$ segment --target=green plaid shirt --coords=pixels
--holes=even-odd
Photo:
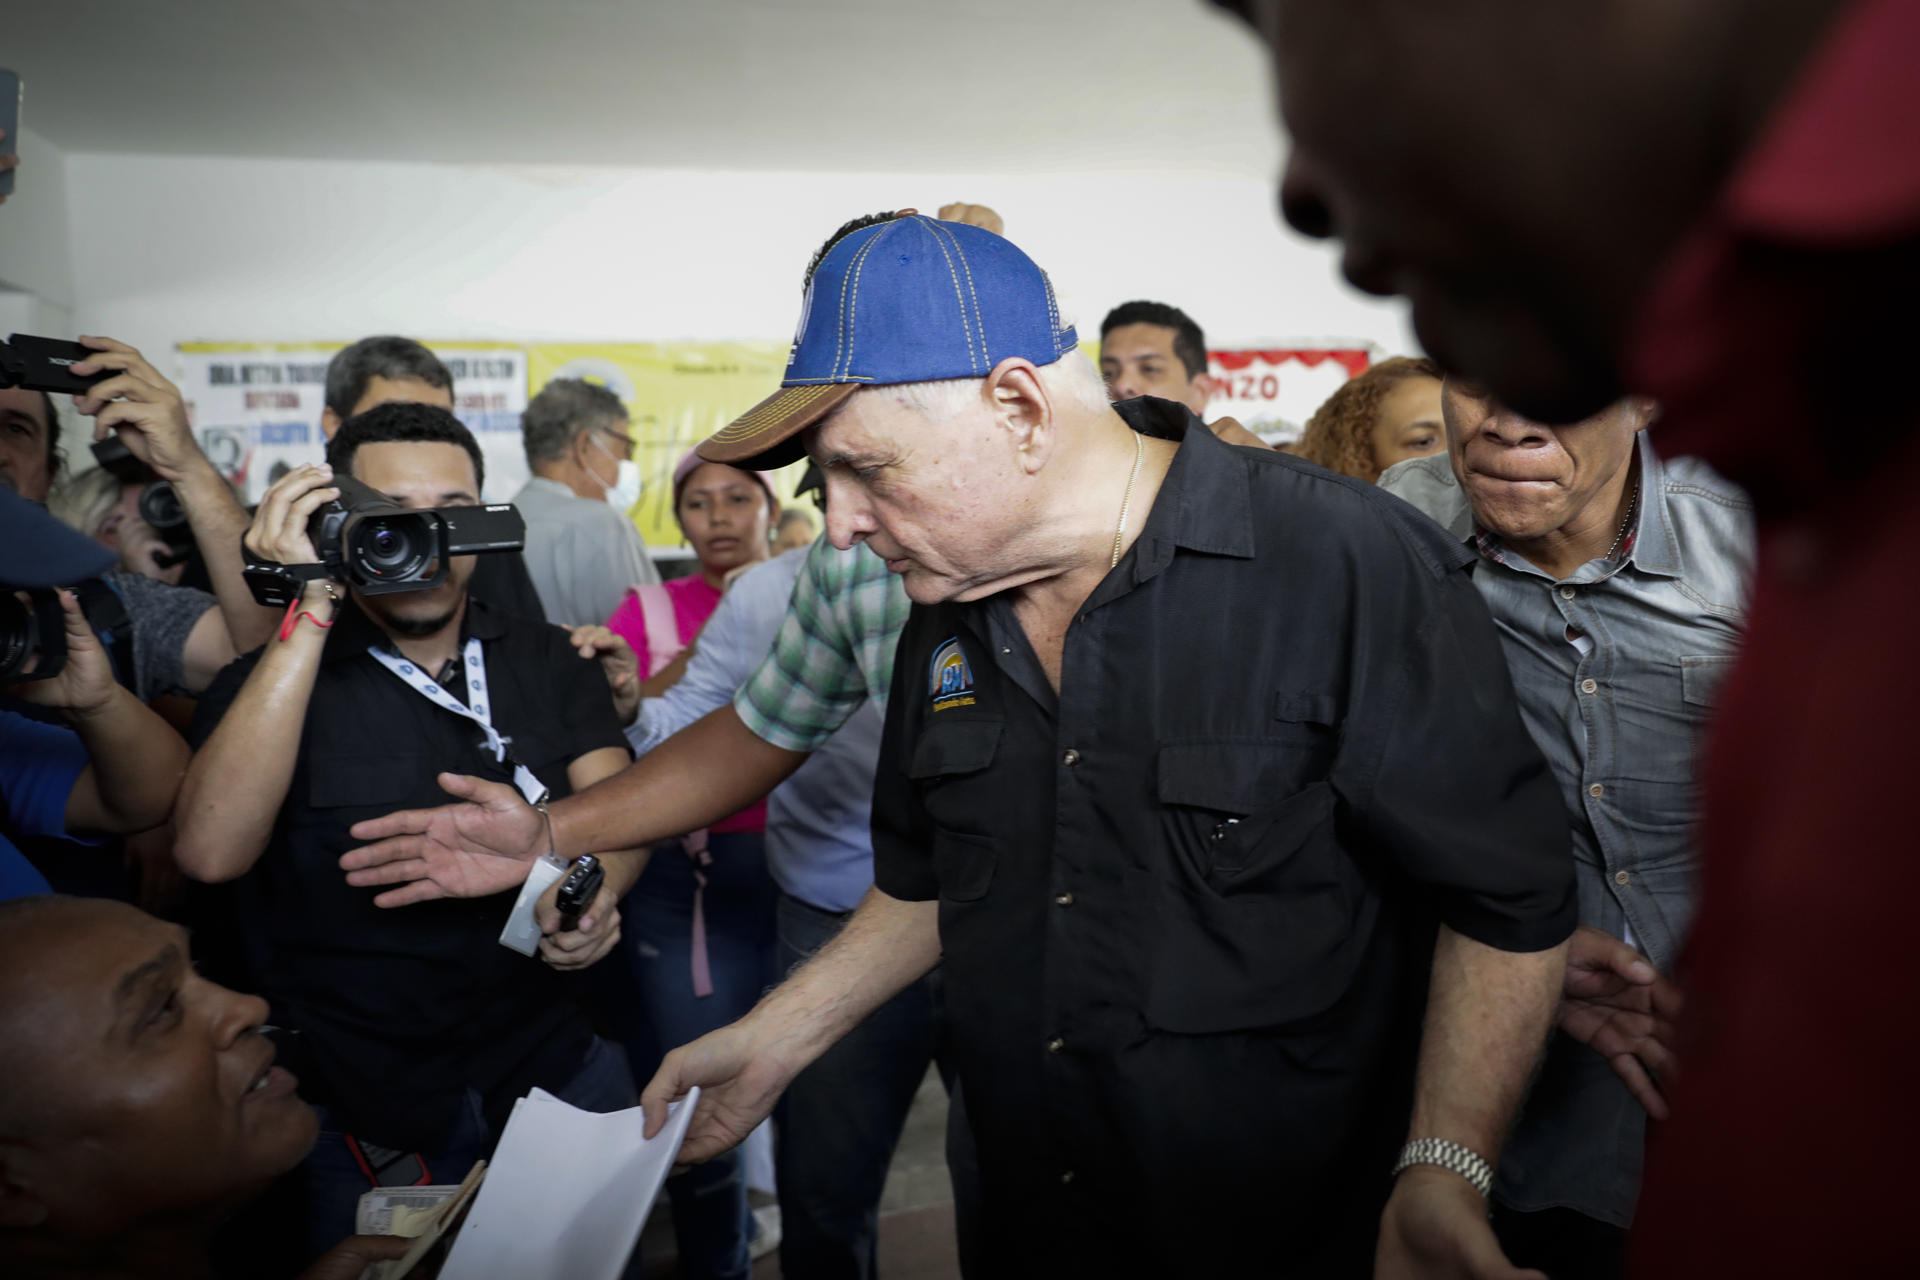
[[[821,537],[808,555],[785,618],[770,652],[734,700],[735,710],[750,730],[769,743],[791,751],[812,751],[832,735],[869,697],[884,712],[892,675],[895,648],[911,607],[900,578],[886,570],[883,560],[863,545],[842,553]]]

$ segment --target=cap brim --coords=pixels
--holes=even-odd
[[[697,446],[697,454],[707,461],[725,463],[760,470],[775,469],[802,458],[805,452],[799,434],[837,409],[862,385],[857,383],[826,383],[782,388]]]
[[[0,546],[7,548],[0,562],[0,582],[10,587],[31,589],[52,586],[67,586],[106,573],[116,561],[113,552],[59,522],[43,508],[4,486],[0,486]]]

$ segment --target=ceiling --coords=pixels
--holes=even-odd
[[[1272,175],[1280,152],[1261,55],[1240,29],[1201,0],[389,0],[12,0],[0,29],[0,62],[25,78],[24,127],[67,151],[514,164],[552,163],[670,168],[984,173],[1078,169]]]

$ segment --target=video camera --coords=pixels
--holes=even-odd
[[[140,518],[154,530],[167,545],[169,553],[160,560],[160,567],[169,568],[194,556],[196,547],[187,512],[170,482],[160,478],[117,437],[93,442],[91,450],[98,465],[124,484],[143,486],[136,505]]]
[[[114,375],[114,371],[104,370],[84,377],[72,375],[70,367],[98,354],[76,342],[15,333],[0,345],[0,388],[20,387],[28,390],[71,395],[84,395],[96,384]]]
[[[51,588],[30,591],[0,591],[0,686],[20,681],[51,678],[64,668],[67,655],[63,612],[56,593]],[[36,667],[30,672],[25,670],[31,663]]]
[[[64,614],[55,589],[43,587],[28,589],[10,588],[0,583],[0,685],[53,678],[63,671],[68,655]],[[116,679],[132,688],[133,668],[131,621],[121,596],[103,580],[95,578],[75,583],[72,590],[89,625],[109,657]]]
[[[432,589],[446,580],[452,556],[520,550],[524,544],[525,522],[511,503],[418,510],[400,506],[350,476],[336,476],[333,483],[341,495],[318,509],[310,519],[308,531],[320,562],[290,566],[258,557],[243,546],[244,577],[256,601],[267,606],[286,606],[298,598],[306,582],[323,577],[338,577],[367,595]]]

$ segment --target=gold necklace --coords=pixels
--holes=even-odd
[[[1138,431],[1134,432],[1136,445],[1136,458],[1126,487],[1118,523],[1115,534],[1110,565],[1110,569],[1117,567],[1122,554],[1124,534],[1130,509],[1131,496],[1141,469],[1144,455],[1143,437]]]

